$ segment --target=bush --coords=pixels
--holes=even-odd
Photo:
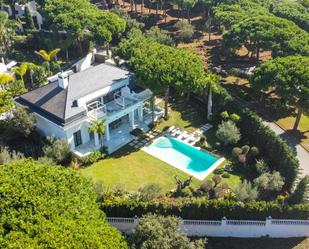
[[[253,201],[257,199],[258,197],[258,191],[257,187],[252,186],[252,185],[249,181],[245,180],[244,181],[239,183],[234,192],[235,194],[236,199],[240,201]]]
[[[223,111],[225,112],[221,112],[220,115],[222,119],[228,119],[229,117],[229,115],[227,111]]]
[[[250,202],[242,202],[230,200],[210,200],[200,197],[198,198],[178,198],[171,201],[164,199],[153,201],[144,201],[122,198],[107,200],[101,203],[101,207],[107,216],[116,217],[128,217],[141,216],[148,213],[153,213],[166,216],[168,215],[172,215],[186,219],[202,219],[219,220],[226,216],[229,219],[260,220],[265,220],[265,218],[270,216],[276,219],[309,219],[309,205],[292,205],[294,206],[285,205],[275,202],[256,201]]]
[[[306,176],[302,178],[296,187],[294,191],[288,199],[289,204],[296,204],[308,202],[309,192],[309,176]]]
[[[230,178],[230,174],[228,172],[224,172],[222,175],[223,178]]]
[[[265,162],[264,160],[257,160],[255,165],[256,171],[258,174],[259,175],[269,172],[269,167]]]
[[[34,115],[23,108],[19,106],[17,106],[13,109],[12,114],[12,118],[7,122],[9,122],[9,126],[15,131],[25,136],[25,137],[29,136],[32,131],[34,131],[36,122]]]
[[[192,38],[194,34],[194,26],[185,21],[179,21],[173,26],[178,29],[178,31],[177,36],[176,34],[178,40],[182,42],[189,42]]]
[[[241,136],[239,130],[236,126],[234,122],[230,121],[223,121],[218,127],[218,129],[216,133],[217,138],[226,145],[229,144],[235,144],[239,141]]]
[[[48,144],[43,147],[43,149],[45,156],[50,158],[57,164],[67,164],[71,161],[71,157],[70,146],[67,141],[63,139],[59,140],[52,137],[49,137],[48,140]]]
[[[21,153],[17,152],[13,150],[14,151],[8,151],[10,150],[6,147],[0,147],[0,165],[8,163],[11,161],[20,160],[24,158],[24,155]]]
[[[223,174],[224,170],[222,168],[218,168],[214,170],[214,174],[220,175]]]
[[[180,220],[176,217],[166,217],[159,215],[151,214],[144,216],[140,219],[138,224],[133,233],[129,238],[132,243],[132,248],[141,249],[156,249],[160,248],[165,249],[188,249],[192,248],[197,249],[204,249],[206,241],[203,239],[191,241],[184,233],[180,231]]]
[[[235,122],[238,122],[240,120],[240,116],[234,113],[230,115],[230,119]]]
[[[144,200],[151,200],[156,198],[160,196],[161,188],[161,186],[159,184],[155,183],[151,183],[143,186],[138,190],[140,194],[141,199]]]
[[[104,158],[105,156],[105,154],[100,151],[97,150],[92,152],[91,153],[84,158],[83,157],[83,162],[85,165],[89,165],[94,163]]]

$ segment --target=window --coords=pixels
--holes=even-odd
[[[76,147],[82,144],[81,130],[80,132],[80,130],[78,131],[73,134],[75,147]]]

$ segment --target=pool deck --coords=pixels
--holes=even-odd
[[[211,155],[219,159],[214,163],[206,170],[200,173],[194,173],[191,171],[179,166],[177,163],[173,162],[173,160],[167,160],[165,156],[161,154],[155,153],[147,148],[147,146],[143,146],[142,150],[147,153],[154,157],[155,157],[168,164],[190,175],[191,175],[199,180],[203,180],[211,173],[222,163],[225,161],[225,157],[219,157],[210,152],[203,150],[199,147],[192,146],[192,145],[174,137],[172,138],[175,139],[182,143],[183,143],[191,147],[200,151]],[[153,143],[155,142],[163,136],[160,136],[153,141]]]

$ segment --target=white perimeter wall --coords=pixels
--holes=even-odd
[[[243,238],[268,236],[274,238],[303,237],[309,237],[309,220],[283,220],[267,218],[265,221],[235,220],[231,220],[223,219],[218,221],[204,220],[181,220],[181,230],[189,236],[196,237],[194,236],[201,237],[238,237]],[[139,220],[138,218],[122,218],[108,217],[107,219],[109,223],[121,231],[129,235],[137,225]]]

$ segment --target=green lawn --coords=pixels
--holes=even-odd
[[[125,147],[109,158],[94,164],[89,167],[80,170],[81,174],[92,179],[94,181],[102,181],[104,186],[109,187],[113,187],[119,185],[123,185],[127,191],[137,191],[139,187],[147,183],[159,183],[162,188],[162,192],[165,193],[176,187],[174,176],[176,175],[181,179],[187,179],[189,176],[185,173],[142,151],[133,151],[126,147]],[[200,185],[201,181],[194,179],[191,186],[196,187]]]
[[[309,150],[309,116],[303,115],[302,116],[298,129],[300,131],[295,134],[295,137],[299,138],[300,142]],[[293,127],[295,121],[295,117],[293,117],[289,116],[281,119],[276,122],[285,129],[287,130],[291,130]]]

